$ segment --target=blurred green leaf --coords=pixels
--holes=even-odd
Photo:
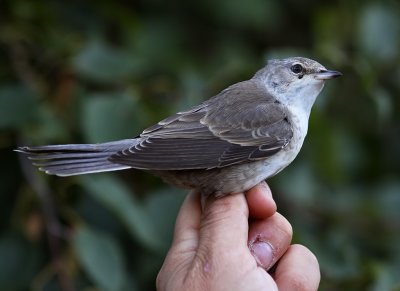
[[[142,22],[141,29],[134,34],[130,35],[133,49],[132,54],[138,58],[137,64],[141,74],[147,74],[152,71],[158,71],[162,68],[169,70],[175,69],[185,63],[184,61],[185,55],[183,50],[184,46],[184,36],[179,32],[182,28],[177,25],[175,21],[165,19],[161,20],[156,18],[148,18]]]
[[[139,134],[142,130],[140,119],[143,113],[140,112],[140,106],[133,94],[124,93],[118,94],[119,93],[112,94],[100,93],[89,96],[83,104],[83,111],[82,128],[87,141],[94,143],[133,137]]]
[[[90,194],[101,203],[111,210],[126,226],[132,237],[136,238],[147,248],[154,251],[159,251],[163,249],[163,243],[151,222],[152,217],[148,215],[127,188],[124,184],[109,175],[103,175],[99,174],[95,176],[85,176],[81,178],[82,184],[84,186],[88,189]]]
[[[9,233],[0,236],[0,289],[9,291],[20,290],[24,290],[24,286],[28,286],[36,272],[40,269],[41,262],[44,258],[41,257],[41,252],[32,244],[20,237]]]
[[[0,129],[3,128],[11,127],[15,128],[25,123],[29,120],[35,115],[36,111],[36,104],[35,99],[33,94],[23,87],[17,86],[2,86],[0,89]]]
[[[106,44],[104,41],[97,39],[93,39],[87,43],[85,47],[76,56],[73,60],[73,65],[77,73],[84,78],[103,83],[120,82],[124,79],[128,78],[135,72],[136,64],[133,58],[127,53],[121,50]]]
[[[392,118],[393,110],[393,98],[386,89],[379,87],[374,90],[373,95],[373,101],[374,99],[376,105],[377,117],[379,125],[380,126],[386,125],[388,121]]]
[[[209,13],[225,25],[228,24],[237,27],[249,27],[255,30],[259,30],[270,29],[277,26],[280,20],[280,16],[282,12],[278,1],[248,0],[250,1],[237,1],[221,0],[219,1],[204,1],[207,3],[206,8],[210,9]]]
[[[350,15],[349,11],[343,10],[338,7],[327,6],[323,6],[323,8],[318,11],[315,16],[316,18],[313,24],[314,30],[314,34],[317,39],[316,43],[316,51],[319,55],[333,64],[337,64],[345,62],[346,55],[342,48],[345,45],[347,38],[351,37],[350,30],[338,29],[339,26],[346,25],[350,26],[354,24],[354,19],[353,15]]]
[[[375,202],[379,209],[385,209],[381,216],[387,218],[388,223],[400,227],[400,214],[399,210],[400,200],[400,180],[395,180],[392,179],[385,181],[372,190],[374,195],[376,198]]]
[[[145,202],[145,210],[148,216],[152,218],[150,222],[160,238],[165,250],[167,250],[171,243],[174,230],[175,220],[181,205],[186,195],[186,191],[182,190],[166,188],[162,191],[153,192],[152,195],[147,198]]]
[[[375,264],[374,267],[373,271],[374,271],[376,277],[376,281],[374,282],[369,290],[374,291],[388,290],[393,291],[399,291],[400,289],[400,279],[398,278],[399,266],[387,265],[379,264]]]
[[[341,138],[342,133],[335,134],[333,126],[325,114],[317,110],[313,110],[310,120],[308,138],[304,143],[304,147],[303,151],[307,154],[308,163],[312,162],[316,170],[315,174],[319,175],[314,178],[319,179],[329,180],[333,183],[341,183],[346,177],[342,167],[345,162],[352,158],[350,154],[353,149],[353,144],[345,138]],[[342,146],[347,146],[350,148],[345,148]]]
[[[58,117],[56,111],[55,113],[51,107],[42,105],[37,110],[37,115],[33,121],[27,126],[23,133],[24,135],[24,140],[29,140],[30,143],[35,144],[39,144],[44,142],[42,141],[60,141],[68,139],[68,130],[66,124],[61,121]]]
[[[124,284],[126,273],[123,260],[123,256],[117,243],[111,236],[87,227],[81,227],[75,233],[72,240],[74,248],[78,255],[78,258],[87,273],[98,286],[103,289],[109,291],[120,291]]]
[[[360,16],[360,48],[371,57],[383,60],[389,60],[394,59],[399,50],[400,40],[399,36],[400,32],[400,23],[399,16],[388,6],[384,6],[380,4],[370,4],[365,7]]]
[[[312,200],[316,192],[317,186],[315,182],[316,177],[314,176],[308,163],[299,160],[295,162],[295,166],[290,167],[285,170],[285,175],[279,175],[273,178],[274,183],[276,180],[279,184],[279,187],[281,191],[289,193],[293,199],[299,203],[307,204],[312,203]]]

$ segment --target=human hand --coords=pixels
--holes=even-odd
[[[230,195],[217,199],[209,198],[206,202],[203,212],[200,204],[200,195],[194,192],[190,193],[183,204],[177,218],[173,242],[157,278],[157,290],[161,291],[175,290],[283,290],[317,290],[320,279],[320,274],[318,262],[313,254],[306,247],[299,245],[290,245],[292,234],[292,229],[289,223],[283,216],[276,212],[276,205],[266,183],[261,183],[250,190],[245,194]],[[274,273],[266,272],[273,266]]]

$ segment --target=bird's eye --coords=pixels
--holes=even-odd
[[[303,72],[303,66],[299,64],[295,64],[291,66],[291,71],[295,74],[299,74]]]

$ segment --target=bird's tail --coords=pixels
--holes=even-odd
[[[136,139],[127,139],[125,140],[95,144],[76,144],[54,145],[39,146],[29,147],[30,146],[19,147],[16,151],[27,155],[29,159],[33,161],[33,165],[38,166],[40,170],[48,174],[60,176],[68,176],[84,174],[111,171],[131,168],[130,166],[114,163],[109,161],[108,158],[119,151],[128,148],[136,143]]]

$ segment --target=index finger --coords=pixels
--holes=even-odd
[[[200,193],[196,191],[190,191],[183,203],[181,207],[176,220],[174,233],[173,244],[176,244],[182,241],[189,240],[196,242],[198,241],[200,224],[201,214]]]
[[[256,219],[265,219],[272,216],[276,212],[277,208],[275,201],[273,199],[271,191],[265,180],[257,185],[246,192],[246,198],[249,210],[249,217]]]

